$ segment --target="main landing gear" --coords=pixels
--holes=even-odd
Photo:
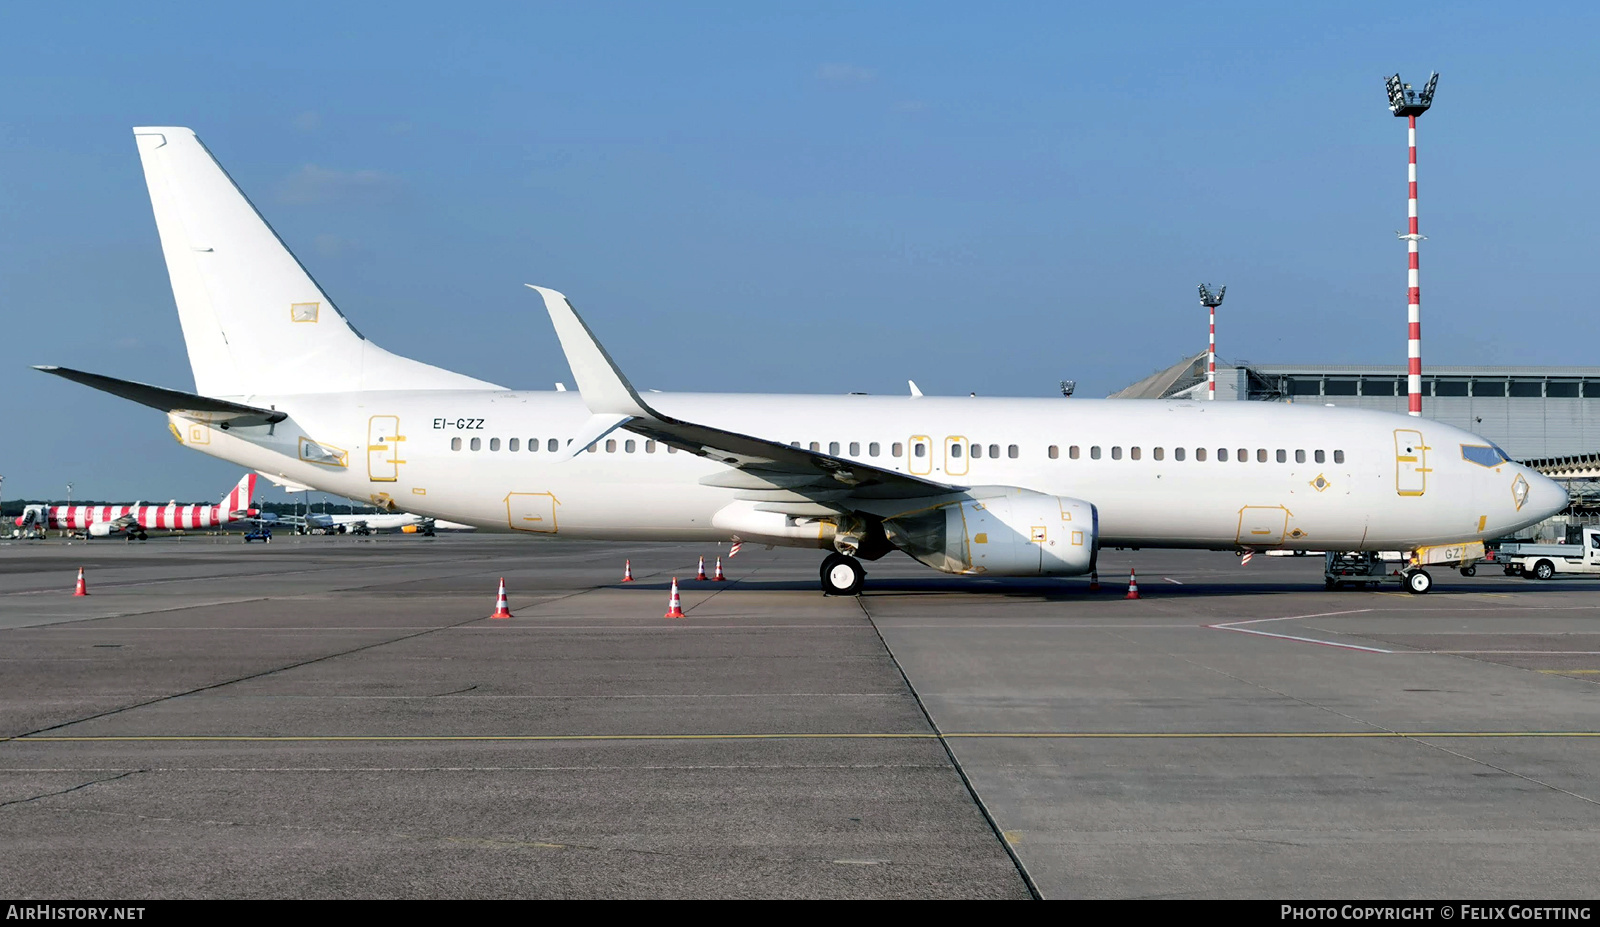
[[[822,590],[825,594],[841,596],[858,596],[864,583],[866,573],[858,559],[838,553],[831,553],[822,562],[820,572]]]

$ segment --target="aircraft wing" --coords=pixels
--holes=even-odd
[[[848,509],[843,499],[896,499],[943,495],[966,488],[942,483],[752,435],[682,420],[660,413],[642,399],[562,293],[530,284],[543,298],[582,397],[600,427],[620,427],[665,444],[718,461],[743,472],[707,478],[705,484],[757,491],[780,490],[799,494],[840,510]],[[570,453],[577,454],[587,446],[574,443]]]
[[[288,418],[287,413],[206,397],[199,395],[57,366],[35,366],[37,370],[64,378],[169,413],[173,413],[202,422],[240,426],[274,424]]]

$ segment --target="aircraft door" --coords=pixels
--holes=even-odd
[[[1394,433],[1396,466],[1396,485],[1398,496],[1423,496],[1426,488],[1426,475],[1430,470],[1427,465],[1426,453],[1429,448],[1424,443],[1420,431],[1409,429],[1396,429]]]
[[[376,415],[369,418],[369,433],[367,443],[367,453],[369,480],[375,482],[393,482],[398,480],[398,467],[405,462],[400,456],[400,443],[407,439],[400,433],[398,417],[391,415]]]
[[[908,472],[914,475],[928,475],[932,472],[933,460],[933,452],[931,446],[931,439],[924,435],[912,435],[909,440],[907,448],[907,456]]]
[[[967,455],[968,449],[965,436],[947,436],[944,440],[944,473],[949,476],[962,476],[967,474],[969,466]]]

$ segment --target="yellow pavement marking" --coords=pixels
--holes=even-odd
[[[1500,738],[1531,737],[1577,738],[1600,737],[1600,731],[1387,731],[1277,732],[987,732],[915,733],[793,733],[614,735],[603,734],[499,735],[111,735],[89,736],[40,735],[11,738],[12,743],[42,742],[57,743],[200,742],[330,743],[351,742],[521,742],[554,741],[732,741],[755,740],[896,740],[975,739],[1247,739]]]

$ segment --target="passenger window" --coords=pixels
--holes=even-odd
[[[1295,462],[1302,464],[1306,462],[1306,452],[1302,449],[1297,449],[1295,452]]]
[[[1048,448],[1048,455],[1050,459],[1059,459],[1059,448],[1055,445],[1050,445]]]
[[[820,452],[820,446],[819,442],[814,441],[809,443],[809,450],[816,452]]]
[[[835,441],[830,443],[828,452],[830,455],[837,456],[840,451],[840,442]]]
[[[540,442],[538,438],[530,438],[527,442],[527,448],[528,452],[536,452],[539,450]]]
[[[606,453],[615,453],[617,448],[617,443],[615,439],[607,439],[605,446]]]
[[[1325,452],[1319,449],[1314,451],[1314,459],[1316,463],[1321,464],[1325,462]]]
[[[1345,462],[1345,453],[1341,450],[1334,450],[1334,463],[1341,464]]]
[[[1075,460],[1080,458],[1080,447],[1075,445],[1069,447],[1069,457]]]
[[[849,452],[850,456],[860,456],[860,442],[850,442],[849,447]]]
[[[452,438],[450,446],[452,451],[460,451],[462,447],[462,440],[459,436],[454,438]]]
[[[517,452],[520,448],[520,442],[518,438],[513,438],[508,440],[507,445],[507,450],[511,452]]]
[[[559,449],[559,444],[558,439],[550,438],[547,442],[546,447],[547,451],[554,452]]]
[[[1153,448],[1153,458],[1158,461],[1163,460],[1164,458],[1164,450],[1160,447]]]
[[[470,439],[469,446],[470,450],[475,451],[481,451],[482,443],[480,438],[475,437]]]
[[[1207,457],[1207,449],[1202,447],[1200,448],[1196,448],[1195,453],[1195,457],[1197,461],[1202,462],[1206,461]]]
[[[669,445],[667,447],[667,454],[675,454],[679,451],[676,447]]]
[[[1235,459],[1239,462],[1248,462],[1249,457],[1248,448],[1239,448]],[[1265,459],[1263,451],[1263,460]]]
[[[1278,449],[1276,452],[1276,462],[1281,463],[1287,463],[1287,453],[1285,449]]]
[[[490,439],[489,448],[492,451],[499,451],[501,446],[501,439],[497,438]]]
[[[1008,445],[1008,457],[1014,459],[1019,457],[1019,449],[1017,445]]]
[[[1181,462],[1185,460],[1185,449],[1181,447],[1174,448],[1174,460]]]
[[[951,458],[962,458],[963,446],[959,444],[951,444],[949,451]]]
[[[634,453],[636,449],[636,442],[631,439],[625,441],[624,447],[625,453]]]
[[[1000,457],[999,445],[995,444],[988,445],[988,457],[996,459]]]
[[[1090,451],[1090,458],[1097,460],[1101,458],[1101,450],[1100,446],[1091,446]]]
[[[920,458],[926,456],[926,445],[922,442],[918,441],[913,444],[913,452],[915,457]]]
[[[1263,463],[1268,462],[1268,451],[1265,449],[1257,449],[1257,461]]]
[[[645,442],[644,449],[645,453],[650,454],[654,454],[656,447],[656,442],[653,440],[648,440]]]
[[[599,446],[598,442],[590,444],[586,449],[586,453],[597,453]]]
[[[1226,462],[1228,459],[1228,450],[1225,448],[1217,448],[1216,460],[1220,462]]]
[[[1130,458],[1133,460],[1141,460],[1141,447],[1135,446],[1130,448]]]
[[[880,452],[880,446],[878,442],[870,442],[868,445],[868,455],[872,457],[878,456]]]
[[[798,441],[790,442],[790,446],[798,448],[801,447],[801,443]]]
[[[900,442],[894,442],[891,447],[891,456],[895,458],[901,457],[903,453],[903,444]]]
[[[1116,460],[1120,460],[1122,457],[1122,448],[1119,446],[1113,446],[1111,449],[1111,459]]]

